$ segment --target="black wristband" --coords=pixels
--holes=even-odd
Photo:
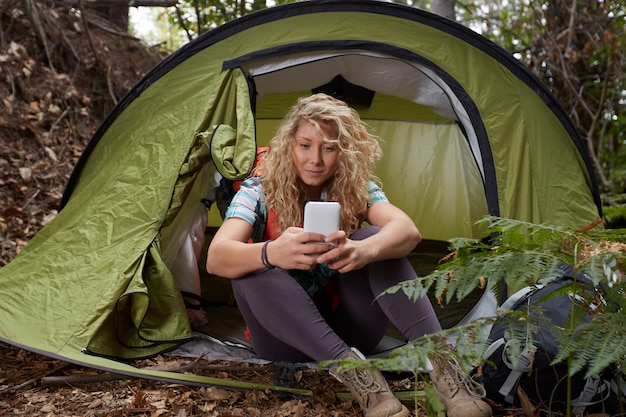
[[[265,241],[262,247],[261,254],[261,258],[262,262],[266,268],[267,270],[275,268],[274,267],[269,261],[267,255],[267,248],[268,244],[273,240],[268,240],[266,241]]]

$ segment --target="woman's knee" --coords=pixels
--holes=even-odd
[[[357,230],[351,237],[351,239],[356,240],[363,240],[379,232],[380,231],[380,227],[376,226],[367,226]]]
[[[287,271],[277,268],[267,271],[261,270],[248,275],[231,281],[233,292],[237,301],[249,303],[253,305],[259,304],[264,305],[268,303],[274,303],[278,300],[288,300],[294,303],[301,303],[306,302],[309,297],[302,287]]]
[[[288,280],[284,280],[283,273],[289,275],[285,272],[277,269],[268,271],[260,270],[252,273],[240,278],[231,280],[231,286],[236,297],[245,297],[249,294],[257,295],[261,293],[274,294],[281,292],[280,287],[288,284]]]

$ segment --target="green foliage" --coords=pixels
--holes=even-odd
[[[424,392],[425,396],[424,406],[427,416],[445,416],[445,408],[439,398],[439,394],[435,387],[431,384],[427,384],[424,388]]]
[[[621,228],[626,227],[626,195],[622,193],[622,195],[611,198],[611,200],[616,201],[620,201],[612,204],[603,206],[603,219],[607,226],[613,228]],[[624,170],[624,177],[622,181],[626,182],[626,170]],[[626,157],[623,165],[626,166]],[[603,199],[608,200],[607,195]]]
[[[524,312],[500,312],[499,319],[504,322],[513,342],[509,353],[512,360],[533,343],[533,332],[539,326],[550,329],[560,341],[560,351],[555,363],[567,359],[570,363],[570,375],[584,369],[589,376],[613,364],[623,364],[626,353],[626,319],[623,314],[625,298],[624,268],[626,257],[625,233],[614,230],[581,232],[548,225],[539,225],[515,220],[487,217],[480,222],[488,224],[493,237],[491,246],[479,240],[457,239],[452,242],[453,258],[430,275],[390,288],[389,292],[401,290],[413,299],[421,296],[434,285],[438,299],[447,302],[462,298],[478,285],[497,291],[505,283],[509,290],[550,282],[562,276],[556,267],[561,263],[571,264],[577,273],[583,272],[591,279],[594,287],[588,288],[575,282],[548,296],[555,297],[567,294],[577,301],[572,306],[567,326],[559,328],[546,321],[540,310],[530,307]],[[474,339],[477,332],[459,332],[458,346],[463,346],[467,334]],[[479,350],[470,350],[467,359],[480,359]],[[583,319],[587,313],[594,315],[592,322],[584,323]],[[436,351],[435,345],[425,343],[426,350]]]
[[[622,1],[578,2],[569,2],[565,0],[535,0],[489,1],[475,0],[469,2],[457,3],[457,20],[489,38],[511,53],[537,75],[559,100],[581,136],[585,140],[600,185],[605,192],[624,192],[626,188],[626,115],[624,111],[626,57],[624,53],[626,40],[626,3]]]
[[[624,350],[626,346],[626,335],[624,331],[626,327],[626,317],[621,310],[604,313],[595,317],[591,323],[575,326],[575,335],[570,331],[560,332],[560,351],[555,359],[555,363],[570,359],[570,376],[582,370],[587,366],[586,375],[598,374],[608,367],[614,365],[619,365],[623,368],[625,364]]]
[[[409,342],[405,345],[394,350],[387,358],[369,360],[376,368],[388,371],[419,373],[428,368],[429,361],[438,358],[445,358],[454,352],[462,363],[465,367],[465,371],[469,371],[467,364],[475,362],[476,358],[482,357],[487,345],[487,336],[484,331],[485,327],[493,322],[494,318],[484,318],[471,323],[457,326],[451,329],[446,329],[434,334],[425,335],[418,339]]]
[[[626,315],[622,314],[626,306],[626,283],[624,276],[626,261],[626,235],[623,230],[599,230],[577,231],[554,226],[488,216],[478,223],[491,231],[490,243],[482,240],[461,238],[453,240],[450,247],[451,253],[440,267],[427,276],[404,282],[387,290],[384,294],[402,291],[412,300],[425,296],[429,289],[433,288],[441,304],[462,299],[478,286],[497,292],[505,284],[509,292],[526,287],[549,283],[563,276],[558,267],[563,262],[573,267],[576,275],[582,272],[591,280],[591,286],[575,281],[547,295],[540,302],[568,294],[573,301],[566,325],[560,328],[547,319],[539,306],[529,305],[518,311],[498,311],[497,315],[423,337],[395,350],[388,358],[368,360],[372,366],[389,371],[410,371],[419,376],[426,368],[427,360],[454,352],[464,366],[480,363],[487,347],[487,331],[496,320],[505,327],[510,341],[507,352],[513,364],[536,343],[533,336],[539,328],[548,329],[559,342],[558,354],[553,363],[567,361],[570,376],[583,370],[587,376],[599,373],[609,367],[626,365]],[[426,395],[425,407],[435,414],[438,401]],[[586,315],[591,315],[592,321],[585,321]]]
[[[263,0],[180,0],[176,7],[177,11],[176,16],[172,16],[172,23],[179,26],[187,35],[190,40],[201,34],[228,22],[258,10],[264,9],[272,5],[278,5],[293,2],[296,0],[278,0],[270,2]]]

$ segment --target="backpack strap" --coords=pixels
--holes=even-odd
[[[541,284],[534,284],[536,285],[527,286],[519,290],[502,303],[499,309],[502,310],[512,310],[514,309],[523,302],[528,303],[528,298],[532,296],[536,292],[545,286]]]
[[[499,392],[505,399],[508,403],[513,404],[516,389],[522,374],[530,372],[532,369],[532,365],[536,350],[536,346],[532,345],[526,347],[517,359],[517,363],[514,365],[509,359],[507,353],[509,342],[507,341],[502,352],[502,358],[503,362],[511,371],[507,378],[501,387]]]
[[[487,349],[483,356],[483,358],[487,359],[491,357],[505,342],[504,338],[499,338],[491,343]]]
[[[579,396],[571,401],[573,415],[584,415],[587,407],[594,404],[604,402],[611,394],[610,382],[601,378],[599,375],[592,375],[586,379],[584,388],[582,390]],[[597,400],[593,401],[594,397],[600,393],[606,393]]]
[[[257,149],[255,161],[252,170],[250,174],[247,178],[260,176],[262,173],[261,162],[263,158],[268,151],[270,147],[259,147]],[[243,180],[238,180],[233,182],[233,187],[235,192],[238,191]]]

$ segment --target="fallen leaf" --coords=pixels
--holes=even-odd
[[[229,393],[225,390],[213,387],[212,387],[208,389],[207,390],[204,395],[203,394],[204,399],[211,401],[217,401],[224,400],[229,398]]]
[[[2,101],[5,107],[8,114],[13,114],[14,110],[11,98],[13,97],[8,97],[10,98],[3,98]]]
[[[535,417],[536,408],[532,403],[526,393],[519,386],[517,391],[520,402],[521,407],[525,416],[530,417]]]
[[[21,45],[14,41],[11,41],[9,47],[9,52],[13,54],[15,56],[20,56],[22,52],[26,52],[26,49]]]
[[[20,175],[24,181],[28,182],[31,180],[32,176],[32,169],[28,167],[20,167],[19,170]]]
[[[56,154],[54,151],[54,150],[49,147],[45,147],[46,154],[47,154],[49,158],[53,160],[54,162],[58,162],[58,159]]]

